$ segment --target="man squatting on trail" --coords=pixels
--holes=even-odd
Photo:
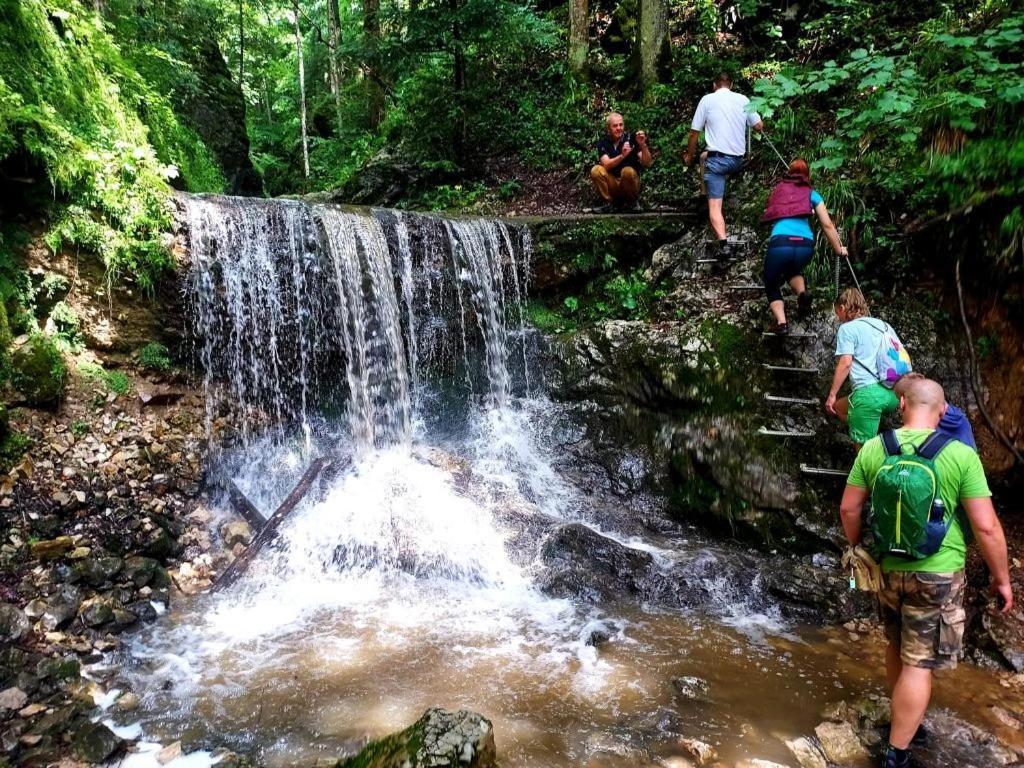
[[[930,699],[933,670],[955,669],[962,646],[965,616],[963,605],[968,523],[992,576],[990,591],[1001,602],[1000,613],[1007,614],[1013,607],[1006,543],[978,453],[957,440],[951,440],[934,455],[934,472],[938,477],[938,495],[950,516],[949,526],[935,553],[919,559],[889,553],[881,558],[882,586],[877,599],[887,638],[886,669],[892,696],[889,744],[883,765],[889,768],[910,766],[909,747],[923,742],[926,736],[921,726]],[[913,378],[900,387],[898,405],[904,427],[893,432],[900,453],[890,454],[879,435],[865,442],[850,472],[839,511],[845,534],[852,547],[861,544],[863,506],[882,481],[878,477],[888,454],[908,458],[933,437],[947,408],[941,385],[925,378]]]
[[[654,164],[644,131],[638,131],[634,134],[625,131],[623,115],[613,112],[606,119],[607,134],[598,141],[597,150],[599,162],[591,168],[591,180],[604,203],[596,212],[607,213],[618,207],[631,211],[638,210],[637,200],[640,192],[640,171]]]

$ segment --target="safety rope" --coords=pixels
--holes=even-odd
[[[788,170],[789,165],[781,153],[767,135],[762,130],[761,134],[762,138],[766,141],[770,148],[774,151],[783,167],[783,168]]]

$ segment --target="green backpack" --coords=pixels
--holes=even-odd
[[[952,522],[954,510],[947,510],[939,494],[939,476],[935,461],[940,452],[954,439],[951,435],[935,431],[911,453],[904,454],[895,431],[890,430],[880,434],[886,457],[882,466],[876,474],[871,493],[871,508],[868,518],[868,526],[874,538],[875,555],[895,555],[917,560],[935,554],[939,550]]]

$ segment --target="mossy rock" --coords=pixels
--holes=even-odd
[[[466,711],[451,712],[433,707],[426,711],[417,722],[400,732],[371,743],[356,755],[338,762],[335,768],[436,768],[495,768],[497,763],[492,724],[479,714]]]
[[[51,339],[41,334],[35,334],[25,343],[14,351],[11,357],[12,369],[11,383],[29,405],[44,407],[51,407],[57,405],[63,396],[68,374],[67,366],[60,351]]]

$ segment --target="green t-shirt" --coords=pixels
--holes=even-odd
[[[934,555],[918,560],[911,560],[895,556],[884,557],[881,564],[883,571],[955,572],[964,568],[966,559],[965,517],[961,511],[960,499],[986,498],[991,496],[979,455],[966,445],[954,440],[947,445],[935,460],[939,481],[939,495],[948,510],[958,510],[939,550]],[[885,460],[885,451],[880,436],[867,441],[859,452],[847,481],[851,485],[869,490]],[[918,447],[933,430],[902,428],[896,431],[900,444]]]

